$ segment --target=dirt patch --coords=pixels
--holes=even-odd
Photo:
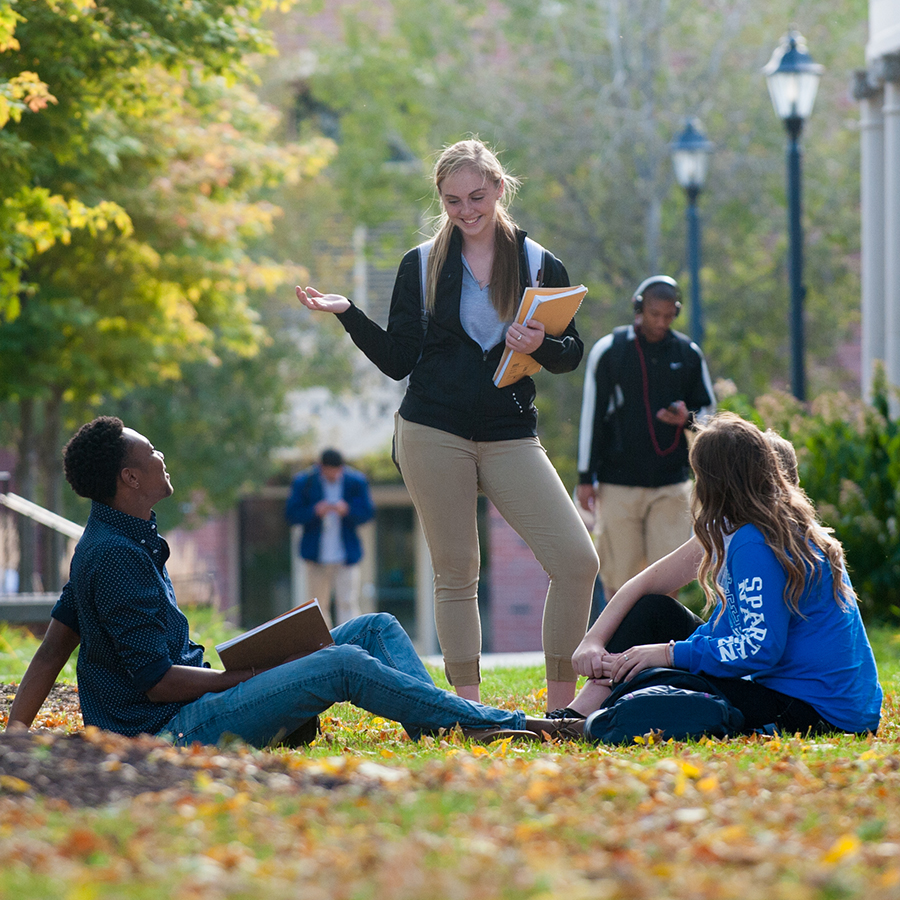
[[[168,761],[163,755],[164,747],[155,739],[126,739],[100,732],[80,732],[69,736],[48,732],[22,733],[0,735],[0,794],[37,795],[64,801],[73,806],[95,806],[127,799],[143,793],[160,791],[194,780],[196,771]]]
[[[141,794],[179,789],[183,792],[272,788],[285,791],[340,787],[350,781],[350,773],[320,772],[313,765],[297,766],[301,756],[292,753],[258,751],[239,743],[230,748],[197,745],[183,749],[151,736],[128,738],[91,727],[82,728],[77,690],[74,686],[56,685],[44,705],[37,723],[55,723],[60,727],[40,728],[30,732],[0,732],[0,797],[42,797],[74,806],[97,806],[125,801]],[[0,684],[0,709],[4,723],[16,686]]]

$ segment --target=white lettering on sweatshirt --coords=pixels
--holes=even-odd
[[[730,662],[740,659],[746,659],[759,651],[767,636],[767,630],[764,613],[762,612],[763,600],[762,594],[763,582],[759,575],[741,581],[738,586],[738,607],[740,615],[739,632],[717,640],[717,647],[721,662]]]

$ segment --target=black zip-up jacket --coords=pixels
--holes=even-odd
[[[631,325],[616,330],[597,341],[588,354],[580,424],[578,463],[580,484],[591,484],[596,482],[636,487],[659,487],[682,482],[691,477],[687,438],[674,427],[656,419],[656,412],[676,401],[684,401],[691,414],[702,421],[715,412],[715,397],[706,361],[699,347],[682,333],[671,330],[658,343],[647,343]],[[638,348],[638,340],[646,364],[647,380],[645,384]],[[653,427],[656,447],[649,431]]]
[[[354,305],[337,317],[354,342],[380,370],[396,381],[411,376],[399,413],[404,419],[477,441],[510,440],[536,435],[535,385],[530,376],[500,390],[491,382],[504,348],[502,341],[486,352],[465,330],[459,317],[463,270],[460,233],[454,229],[447,260],[439,276],[434,313],[430,314],[423,338],[419,253],[414,249],[406,253],[400,264],[392,296],[387,330],[381,328]],[[547,337],[531,356],[553,374],[575,370],[583,356],[583,345],[573,319],[561,337]],[[545,253],[540,284],[547,286],[569,286],[566,267],[550,253]],[[518,232],[520,283],[529,284],[528,264],[524,247],[525,232]]]

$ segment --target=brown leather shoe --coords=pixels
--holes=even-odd
[[[556,740],[583,740],[583,730],[586,719],[574,718],[554,719],[534,718],[527,718],[524,726],[528,731],[533,732],[543,741]]]
[[[478,743],[489,744],[499,740],[514,739],[535,742],[539,742],[543,739],[533,730],[518,730],[499,727],[482,729],[460,726],[463,736],[467,739]]]

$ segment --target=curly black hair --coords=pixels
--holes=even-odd
[[[68,442],[63,451],[64,474],[67,480],[77,495],[108,504],[112,501],[116,493],[118,476],[125,463],[130,446],[123,432],[123,423],[118,417],[102,416],[82,426]]]

